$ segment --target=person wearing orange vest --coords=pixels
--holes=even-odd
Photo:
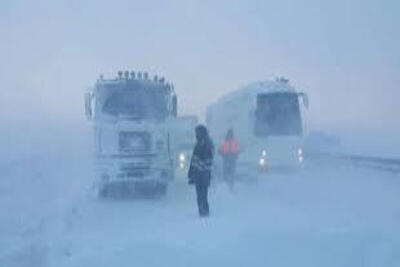
[[[224,179],[228,184],[231,189],[233,189],[235,177],[236,162],[239,155],[239,145],[235,137],[234,136],[233,129],[229,129],[226,135],[225,139],[222,143],[219,148],[219,153],[222,157],[223,163],[223,177]]]

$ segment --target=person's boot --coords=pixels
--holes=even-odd
[[[199,209],[199,213],[200,217],[205,218],[205,217],[209,217],[209,209],[208,211],[207,207],[201,207],[201,209]]]
[[[209,212],[203,212],[201,213],[200,214],[201,219],[202,218],[206,218],[210,216]]]

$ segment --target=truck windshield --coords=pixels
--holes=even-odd
[[[158,88],[137,88],[133,89],[127,88],[121,88],[123,89],[118,89],[109,96],[104,103],[102,111],[107,114],[116,116],[121,115],[125,115],[135,119],[151,119],[162,120],[166,118],[168,114],[167,103],[165,94]]]
[[[260,94],[257,96],[257,100],[255,124],[255,136],[268,136],[291,135],[298,135],[302,134],[302,127],[299,104],[297,93],[273,93],[271,94]]]

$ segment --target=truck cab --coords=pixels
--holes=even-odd
[[[171,148],[171,125],[177,114],[177,98],[172,84],[166,82],[164,78],[159,79],[156,75],[152,80],[147,73],[124,72],[120,71],[116,78],[107,80],[101,77],[85,95],[85,108],[87,118],[92,121],[94,132],[95,170],[96,181],[99,186],[99,195],[105,196],[147,191],[153,193],[166,194],[168,183],[173,177],[174,169],[174,160]]]

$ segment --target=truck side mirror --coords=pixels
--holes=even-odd
[[[175,117],[177,117],[178,113],[178,102],[177,97],[175,94],[172,99],[172,115]]]
[[[85,114],[87,119],[90,120],[92,119],[92,108],[91,101],[92,103],[91,99],[92,101],[91,94],[89,93],[85,93],[84,99],[85,105]]]
[[[302,99],[304,105],[307,109],[309,106],[309,102],[308,95],[305,93],[299,93],[299,95]]]

